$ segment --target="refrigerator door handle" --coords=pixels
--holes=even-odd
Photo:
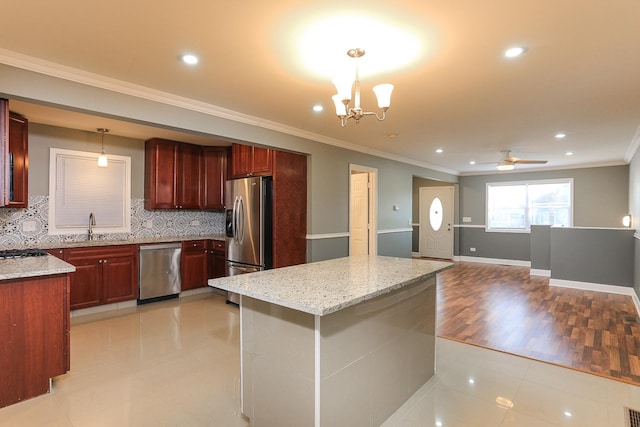
[[[232,236],[233,238],[237,243],[238,239],[238,206],[239,198],[237,195],[234,200],[233,206],[232,217]]]
[[[238,199],[238,239],[241,243],[244,239],[245,212],[244,201],[242,196],[241,195]]]

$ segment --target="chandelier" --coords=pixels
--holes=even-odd
[[[392,84],[380,84],[373,87],[373,90],[376,96],[378,105],[381,111],[381,115],[375,112],[367,112],[362,109],[360,103],[360,86],[357,59],[365,55],[364,49],[356,48],[348,50],[347,55],[352,58],[356,59],[355,76],[355,80],[348,78],[336,78],[333,81],[338,93],[332,97],[335,105],[337,115],[340,119],[342,128],[346,125],[349,119],[354,119],[357,124],[363,116],[374,115],[380,121],[384,120],[386,116],[386,112],[390,105],[390,99],[392,91],[394,87]],[[349,106],[353,96],[354,102],[353,107]]]

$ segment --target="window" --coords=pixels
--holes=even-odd
[[[572,226],[572,193],[573,179],[564,179],[562,180],[552,180],[521,182],[495,183],[487,183],[487,229],[491,230],[524,231],[529,230],[531,225],[553,225]]]
[[[126,233],[131,231],[131,217],[130,213],[131,197],[131,157],[110,155],[107,168],[97,166],[98,153],[84,152],[50,148],[50,158],[49,196],[50,200],[49,213],[49,234],[82,234],[87,232],[90,212],[94,214],[96,224],[93,229],[97,233]]]

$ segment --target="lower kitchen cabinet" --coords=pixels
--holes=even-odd
[[[208,274],[208,256],[209,252],[208,247],[207,240],[194,240],[192,241],[186,241],[182,242],[181,264],[181,290],[184,291],[203,287],[207,286]]]
[[[49,392],[49,379],[65,373],[70,369],[69,338],[68,276],[58,275],[6,280],[0,284],[0,311],[2,318],[0,325],[0,408]]]
[[[138,291],[138,273],[136,245],[117,245],[113,246],[87,247],[63,249],[64,260],[76,267],[76,271],[70,274],[70,309],[76,309],[137,299]],[[50,251],[53,255],[57,255],[55,251]]]
[[[226,245],[224,241],[216,240],[209,240],[209,273],[208,277],[211,279],[212,278],[222,277],[226,276],[226,257],[225,255]]]

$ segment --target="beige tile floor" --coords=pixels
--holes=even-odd
[[[225,304],[220,295],[206,294],[105,313],[74,318],[72,322],[72,371],[54,380],[53,392],[0,410],[0,426],[67,426],[82,427],[105,426],[249,426],[239,411],[239,321],[238,310]],[[624,427],[623,409],[625,405],[640,409],[640,388],[622,383],[526,359],[438,338],[437,374],[385,423],[384,427],[440,427],[507,426],[530,427],[565,426]],[[512,401],[513,407],[507,408],[496,403],[497,396]]]

